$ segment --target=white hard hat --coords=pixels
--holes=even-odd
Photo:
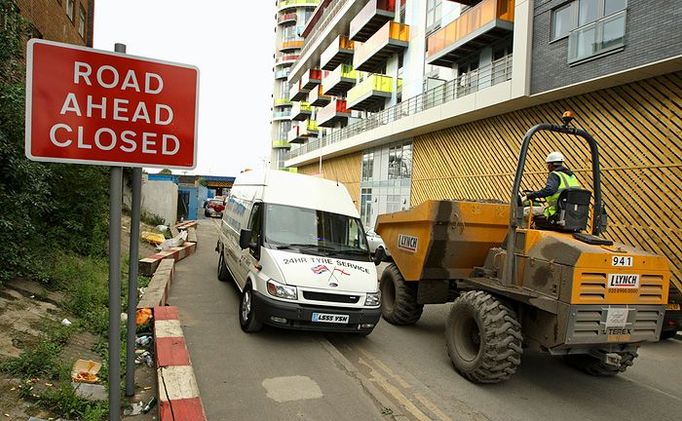
[[[546,163],[564,162],[566,160],[561,152],[555,152],[557,151],[549,153],[546,159]]]

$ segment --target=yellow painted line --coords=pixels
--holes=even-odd
[[[415,398],[430,411],[437,416],[440,420],[445,421],[452,421],[452,419],[441,410],[437,405],[432,402],[426,397],[419,393],[414,393]]]
[[[390,377],[394,378],[399,384],[403,388],[408,389],[412,387],[408,382],[403,379],[397,374],[392,371],[388,366],[368,352],[358,347],[357,350],[370,360]]]
[[[375,369],[371,366],[369,362],[360,358],[358,362],[370,368],[370,381],[375,382],[390,395],[397,400],[400,405],[413,415],[416,419],[424,421],[431,421],[431,418],[425,414],[418,408],[397,388],[393,385]]]

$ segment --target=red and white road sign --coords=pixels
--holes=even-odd
[[[193,66],[165,62],[32,38],[28,43],[26,110],[26,156],[31,160],[54,162],[136,167],[153,167],[191,169],[196,167],[199,70]]]

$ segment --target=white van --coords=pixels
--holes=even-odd
[[[217,247],[219,253],[218,278],[222,281],[233,280],[241,291],[239,318],[242,329],[247,332],[259,331],[264,324],[285,328],[337,332],[349,332],[365,335],[370,334],[380,318],[380,302],[376,268],[370,257],[369,249],[358,213],[345,186],[337,182],[315,177],[280,171],[247,171],[236,178],[224,211]]]

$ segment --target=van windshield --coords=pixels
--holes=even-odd
[[[369,250],[360,220],[349,216],[316,210],[283,205],[267,204],[266,209],[264,232],[266,244],[274,248],[285,249],[290,248],[301,249],[308,253],[312,252],[324,255],[342,255],[351,259],[359,257],[363,260],[368,260]]]

